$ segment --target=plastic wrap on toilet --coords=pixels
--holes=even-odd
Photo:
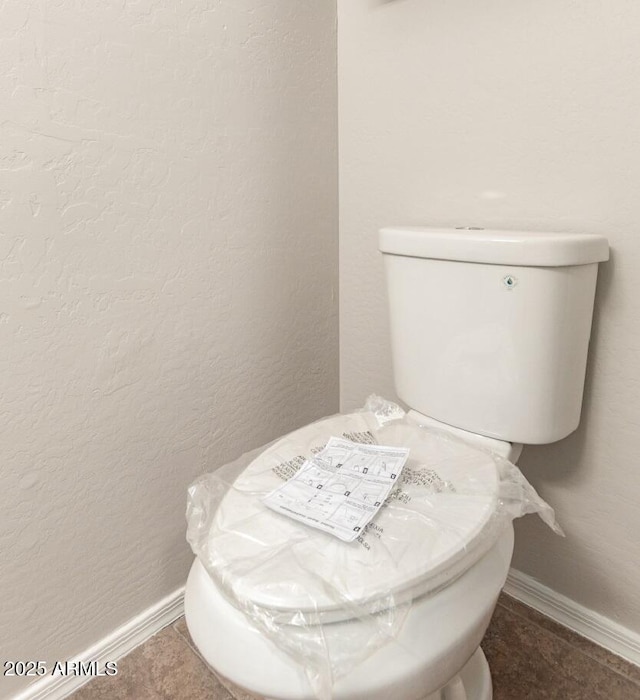
[[[493,546],[508,523],[527,513],[536,512],[558,533],[553,512],[514,465],[503,458],[439,430],[419,424],[395,404],[374,396],[361,411],[332,416],[313,423],[198,479],[189,489],[187,513],[189,541],[193,550],[227,600],[244,613],[253,625],[304,668],[314,695],[322,700],[331,699],[333,683],[397,636],[414,599],[437,590],[465,572]],[[354,542],[346,542],[269,510],[261,500],[294,474],[307,459],[321,451],[331,436],[362,443],[410,448],[409,457],[398,483],[374,519]],[[324,495],[322,506],[330,507],[330,495]]]

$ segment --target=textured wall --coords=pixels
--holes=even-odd
[[[0,657],[19,659],[63,659],[84,648],[183,583],[192,557],[184,540],[186,487],[197,474],[337,407],[337,203],[335,9],[332,3],[244,0],[41,2],[6,0],[0,3],[0,480]],[[19,685],[0,678],[0,697],[7,698]]]
[[[582,424],[577,433],[555,446],[526,448],[520,465],[556,509],[568,538],[558,539],[531,517],[518,526],[515,566],[581,603],[640,632],[640,561],[638,555],[640,472],[638,465],[640,418],[640,295],[637,290],[640,265],[640,41],[640,4],[633,0],[604,3],[599,0],[492,0],[480,3],[469,0],[338,0],[339,50],[341,261],[341,367],[343,408],[359,405],[371,390],[393,395],[381,259],[375,248],[378,226],[393,223],[494,226],[605,233],[613,246],[612,260],[601,269]]]

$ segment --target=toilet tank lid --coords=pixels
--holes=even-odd
[[[462,229],[392,226],[381,228],[379,236],[379,250],[384,253],[412,257],[504,265],[553,267],[591,264],[607,260],[609,256],[608,240],[602,236],[594,234],[517,231],[467,228]]]

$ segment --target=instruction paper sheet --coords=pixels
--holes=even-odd
[[[408,457],[409,449],[356,443],[333,436],[322,450],[303,464],[293,477],[263,499],[263,503],[271,509],[298,521],[334,535],[344,541],[350,542],[356,539],[376,514],[396,484]]]

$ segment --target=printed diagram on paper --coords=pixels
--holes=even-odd
[[[262,500],[267,507],[301,522],[329,533],[349,542],[355,540],[378,511],[397,482],[408,457],[409,449],[374,445],[365,445],[338,438],[332,437],[322,451],[305,462],[294,476]]]

